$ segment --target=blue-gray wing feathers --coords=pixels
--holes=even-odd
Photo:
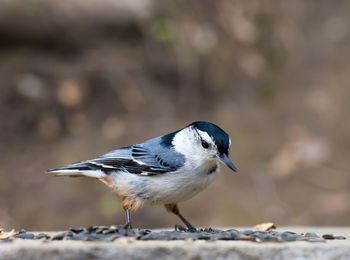
[[[94,159],[85,161],[77,164],[57,169],[57,170],[69,167],[71,169],[84,170],[84,169],[93,170],[100,170],[108,174],[115,171],[125,171],[133,174],[148,175],[156,175],[165,173],[175,171],[182,167],[185,163],[185,159],[183,155],[175,151],[174,147],[171,146],[165,147],[162,143],[161,137],[157,137],[146,142],[119,149],[112,151]]]

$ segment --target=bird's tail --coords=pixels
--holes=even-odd
[[[103,177],[106,175],[102,171],[93,167],[83,163],[77,163],[79,164],[75,164],[58,168],[52,169],[47,171],[48,174],[53,174],[56,176],[60,176],[79,177],[84,176],[88,177],[99,178]]]

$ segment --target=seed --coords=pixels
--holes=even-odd
[[[303,236],[310,238],[320,238],[316,233],[312,233],[308,232]]]
[[[324,234],[322,237],[327,240],[331,240],[335,239],[334,235],[332,234]]]
[[[321,237],[315,233],[308,232],[304,234],[302,233],[296,233],[291,231],[279,232],[275,230],[264,231],[248,230],[239,231],[235,229],[222,230],[214,229],[210,227],[193,230],[189,230],[181,225],[176,225],[174,231],[158,231],[160,232],[142,229],[125,229],[123,225],[113,225],[109,227],[105,226],[91,226],[87,228],[71,228],[67,231],[54,235],[50,240],[68,240],[91,241],[114,241],[116,240],[120,242],[126,241],[145,240],[184,240],[188,241],[199,240],[213,241],[220,240],[241,240],[259,242],[259,243],[268,241],[283,242],[301,241],[318,242],[325,242],[325,239],[347,239],[343,236],[335,236],[331,234],[326,234]],[[23,230],[14,236],[15,238],[30,239],[48,239],[51,237],[43,232],[35,236],[32,233],[28,233]]]
[[[52,237],[52,240],[63,240],[63,239],[65,236],[65,232],[61,232],[63,233],[60,233]]]
[[[51,237],[47,234],[43,233],[39,233],[36,237],[36,239],[41,239],[46,238],[44,239],[48,239]]]
[[[288,232],[283,232],[280,236],[280,238],[284,241],[295,241],[299,238],[298,237],[294,232],[290,232],[286,231]]]
[[[77,234],[83,231],[85,229],[83,228],[70,228],[69,230],[76,234]]]
[[[344,240],[347,238],[344,236],[336,236],[333,238],[340,240]]]
[[[250,230],[245,230],[241,232],[242,234],[247,236],[251,235],[254,231]]]
[[[35,235],[33,233],[29,233],[23,232],[22,233],[18,233],[14,235],[15,238],[28,239],[34,239]]]

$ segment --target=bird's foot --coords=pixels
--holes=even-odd
[[[132,229],[131,223],[129,222],[127,223],[122,227],[125,229]]]
[[[177,224],[175,224],[175,231],[187,231],[187,230],[184,226]]]
[[[177,224],[175,224],[175,231],[191,232],[192,232],[192,233],[197,231],[197,229],[196,228],[192,226],[187,228],[181,225]]]

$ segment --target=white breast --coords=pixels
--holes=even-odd
[[[154,204],[162,204],[175,203],[189,199],[207,187],[212,182],[218,171],[219,167],[216,161],[214,160],[200,166],[202,167],[194,168],[190,168],[193,170],[189,171],[186,166],[180,171],[171,172],[154,176],[144,176],[122,172],[113,173],[110,177],[121,195],[134,198],[137,200],[144,200],[145,203]]]

